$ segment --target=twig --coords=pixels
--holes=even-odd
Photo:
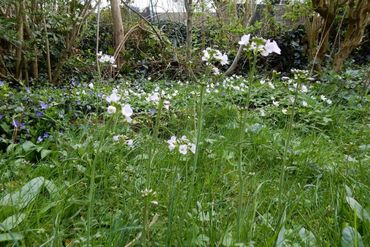
[[[146,23],[151,27],[158,38],[163,44],[163,41],[160,34],[158,32],[155,28],[147,19],[134,9],[126,3],[127,2],[122,1],[125,6],[137,15]]]

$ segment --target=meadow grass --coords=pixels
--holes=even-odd
[[[1,246],[210,246],[366,246],[370,241],[369,199],[370,195],[369,138],[369,119],[367,102],[361,106],[332,97],[335,101],[330,105],[316,103],[308,109],[295,105],[286,104],[287,114],[282,113],[280,108],[271,108],[270,95],[283,101],[290,92],[282,87],[276,90],[265,90],[258,86],[252,89],[252,98],[247,108],[238,104],[238,97],[214,96],[205,92],[205,86],[189,85],[184,91],[181,99],[171,112],[163,110],[163,99],[159,103],[155,116],[135,114],[133,124],[126,123],[120,114],[111,115],[91,113],[67,128],[63,134],[54,133],[54,140],[37,146],[46,145],[51,152],[45,159],[35,158],[35,149],[25,150],[20,143],[2,154],[0,161],[1,180],[0,198],[11,192],[16,191],[33,178],[42,177],[53,184],[56,190],[45,187],[24,207],[11,206],[0,203],[0,223],[10,216],[24,214],[24,218],[10,230],[0,231],[4,238],[6,233],[18,233],[22,235],[17,242],[14,234],[10,241],[0,241]],[[177,150],[169,151],[166,141],[173,135],[185,135],[197,145],[195,154],[182,155]],[[135,140],[133,148],[125,144],[128,138]],[[118,141],[113,141],[111,137],[118,134],[125,135]],[[260,108],[266,109],[267,115],[261,114]],[[312,95],[320,95],[322,91],[316,91]],[[343,245],[348,240],[351,245]]]

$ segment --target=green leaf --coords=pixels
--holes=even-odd
[[[32,151],[36,149],[36,145],[30,141],[27,141],[23,143],[22,146],[22,147],[25,152]]]
[[[23,239],[24,238],[22,234],[18,233],[3,233],[5,234],[0,234],[0,242],[9,241],[18,241]]]
[[[316,239],[314,235],[311,231],[309,231],[303,227],[299,230],[299,235],[303,243],[304,241],[305,245],[305,246],[309,246],[312,247],[317,246]]]
[[[44,185],[49,193],[50,193],[51,196],[55,196],[58,195],[59,188],[58,190],[58,188],[52,181],[48,180],[45,179]]]
[[[4,131],[5,133],[10,134],[12,130],[11,129],[7,124],[3,123],[1,123],[0,126]]]
[[[352,209],[353,210],[354,210],[356,214],[362,221],[365,220],[369,222],[370,222],[370,217],[368,213],[354,198],[347,196],[346,199],[347,202]]]
[[[21,188],[21,190],[5,195],[4,197],[0,199],[0,206],[7,206],[14,207],[20,209],[24,208],[25,207],[35,199],[39,193],[44,182],[44,178],[42,177],[38,177],[31,180]]]
[[[13,143],[11,143],[7,148],[6,152],[9,153],[13,151],[17,146],[17,144]]]
[[[282,247],[284,246],[285,238],[285,232],[286,230],[284,225],[283,225],[280,230],[278,236],[276,243],[276,247]]]
[[[0,231],[8,231],[14,228],[20,224],[25,218],[27,216],[23,213],[18,214],[14,215],[13,215],[7,218],[2,222],[0,224]]]
[[[44,149],[42,150],[41,151],[41,159],[43,159],[47,156],[53,151],[45,149]]]
[[[276,247],[282,247],[284,246],[285,238],[285,234],[286,228],[285,229],[286,214],[286,208],[285,208],[282,216],[280,220],[281,229],[280,229],[276,243]]]
[[[342,247],[364,247],[364,246],[361,235],[357,232],[357,230],[349,226],[348,226],[344,228],[342,232],[342,236],[341,241]]]
[[[233,241],[232,237],[232,233],[231,232],[227,232],[224,236],[223,238],[222,245],[227,247],[232,246]]]

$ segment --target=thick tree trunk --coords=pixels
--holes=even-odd
[[[111,10],[113,22],[113,30],[115,49],[120,49],[120,45],[124,37],[124,30],[123,25],[121,12],[120,1],[118,0],[110,0],[111,4]],[[117,59],[117,64],[119,68],[122,63],[122,57],[119,53],[119,55]]]
[[[336,71],[340,71],[344,62],[349,56],[351,53],[362,41],[366,27],[370,24],[370,0],[360,0],[356,2],[352,0],[349,3],[348,23],[348,27],[343,40],[339,47],[337,52],[334,57],[333,64],[333,69]]]

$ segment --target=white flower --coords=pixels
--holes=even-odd
[[[171,151],[173,151],[175,149],[176,145],[175,145],[177,140],[176,136],[172,136],[167,142],[169,145],[170,152]]]
[[[276,41],[272,40],[274,41],[267,40],[265,44],[263,52],[260,54],[263,56],[267,56],[271,53],[276,53],[280,55],[281,54],[281,50],[278,46],[276,42]]]
[[[174,150],[176,146],[175,145],[174,143],[169,143],[169,150],[172,151]]]
[[[249,33],[248,35],[244,35],[242,36],[240,41],[239,42],[238,41],[239,45],[247,46],[249,42],[250,38],[251,35]]]
[[[113,141],[118,142],[120,138],[120,135],[115,135],[112,137]]]
[[[279,102],[274,100],[272,101],[274,102],[272,102],[274,106],[279,106]]]
[[[175,136],[173,136],[170,138],[171,139],[166,142],[170,143],[176,143],[177,139],[177,137]]]
[[[187,153],[187,150],[188,146],[183,144],[184,145],[180,145],[179,148],[179,152],[184,155],[188,154]]]
[[[207,62],[210,58],[210,56],[209,52],[208,52],[210,48],[206,48],[208,49],[201,51],[203,52],[202,61],[203,61]]]
[[[320,95],[320,99],[323,101],[326,101],[327,99],[324,95]]]
[[[308,103],[306,101],[302,101],[302,105],[303,107],[307,107],[308,105]]]
[[[129,147],[133,147],[134,143],[132,139],[130,139],[126,141],[127,146]]]
[[[188,142],[189,141],[187,137],[184,135],[181,137],[181,141]]]
[[[166,100],[162,103],[164,104],[164,108],[167,110],[169,110],[170,105],[170,101]]]
[[[158,92],[154,92],[153,94],[148,97],[148,101],[151,101],[157,103],[159,100],[159,93]]]
[[[122,113],[126,119],[127,121],[127,122],[131,123],[132,121],[131,116],[133,115],[133,111],[130,105],[127,104],[123,106],[122,109]]]
[[[102,54],[101,52],[98,53],[99,61],[99,62],[103,63],[107,63],[114,64],[115,62],[115,60],[113,56],[110,56],[106,54]]]
[[[151,202],[154,206],[157,206],[158,205],[158,201],[155,201],[155,200]]]
[[[221,65],[224,65],[229,64],[228,57],[226,54],[222,54],[221,52],[217,52],[217,54],[213,57],[221,63]]]
[[[113,64],[115,63],[115,59],[114,56],[112,56],[105,54],[102,55],[101,53],[98,53],[99,58],[98,61],[102,63],[108,63]]]
[[[332,100],[328,99],[326,100],[327,104],[331,105],[332,104]]]
[[[91,89],[95,88],[94,87],[93,83],[91,83],[87,86]]]
[[[269,81],[268,84],[271,89],[275,89],[275,86],[271,83],[273,82]]]
[[[189,144],[190,151],[194,154],[195,154],[196,150],[196,145],[192,143]]]
[[[141,191],[143,197],[147,197],[151,194],[153,194],[154,196],[155,192],[154,193],[152,189],[145,188],[145,189]]]
[[[114,106],[108,106],[107,110],[108,114],[114,114],[116,111],[116,107]]]
[[[212,70],[214,75],[219,75],[220,73],[219,69],[217,67],[213,67]]]
[[[117,102],[119,101],[121,97],[117,94],[115,90],[114,89],[111,95],[106,97],[107,102],[109,103],[113,102]]]
[[[308,88],[304,85],[302,85],[301,88],[301,92],[303,93],[307,93],[308,92]]]
[[[288,113],[287,109],[282,109],[282,113],[286,115]]]

